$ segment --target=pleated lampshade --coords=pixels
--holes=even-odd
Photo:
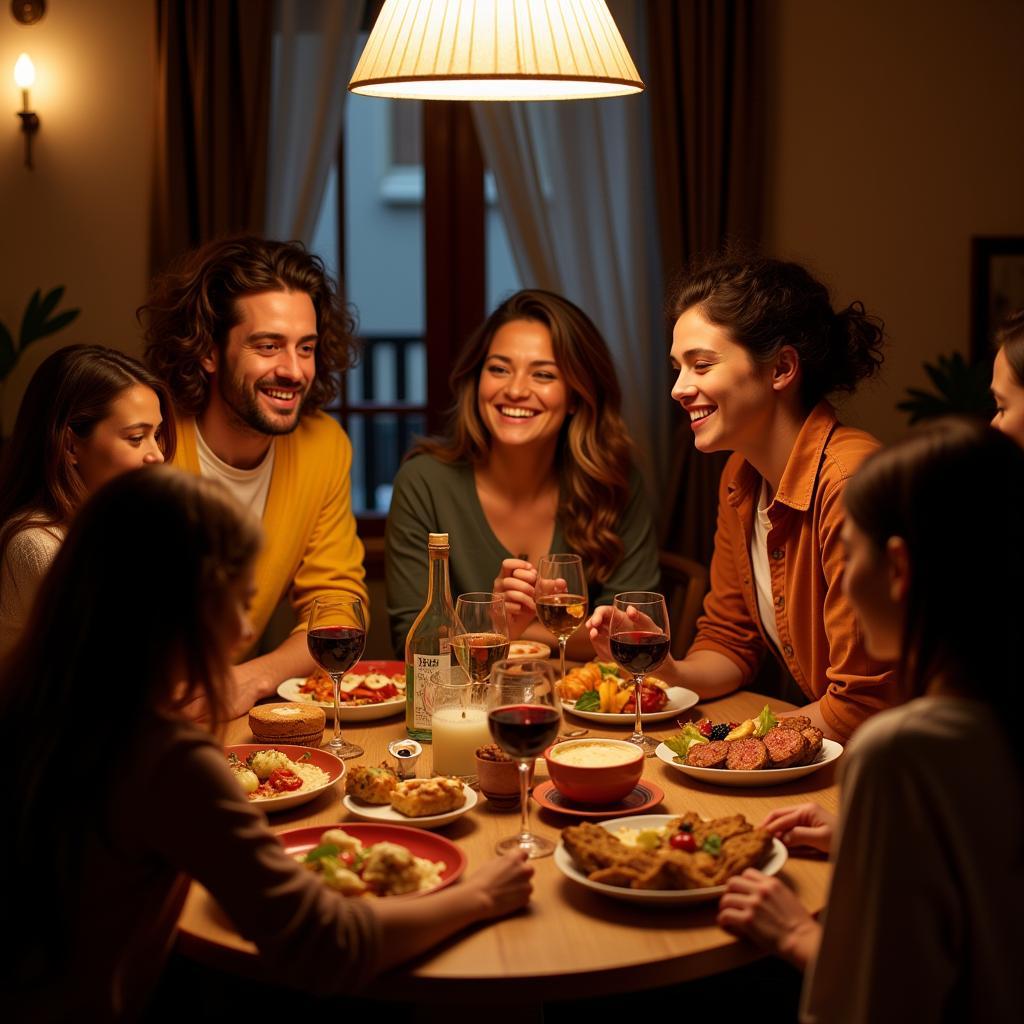
[[[637,93],[645,89],[604,0],[386,0],[348,86],[356,94],[395,98],[461,100],[544,100],[598,98]]]

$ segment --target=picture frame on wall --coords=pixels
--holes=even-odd
[[[971,268],[971,362],[990,360],[993,355],[993,336],[1000,323],[1015,311],[1024,307],[1024,236],[977,236],[972,239]]]

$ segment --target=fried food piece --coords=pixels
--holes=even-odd
[[[691,745],[686,757],[686,765],[705,768],[724,768],[730,744],[726,741],[721,740],[704,743],[695,743]]]
[[[577,700],[585,691],[597,689],[602,680],[602,674],[599,666],[596,661],[575,668],[569,671],[558,687],[560,696],[564,700]]]
[[[808,751],[806,752],[802,763],[807,764],[811,763],[817,756],[821,750],[823,745],[823,735],[822,731],[812,726],[810,726],[800,731],[808,743]]]
[[[386,766],[374,767],[357,765],[349,769],[346,781],[346,793],[367,803],[379,805],[389,804],[391,793],[398,784],[398,776],[392,769]]]
[[[589,822],[584,822],[579,825],[567,827],[562,833],[562,840],[567,850],[580,870],[589,875],[602,869],[616,866],[626,860],[627,848],[616,836],[599,826]]]
[[[614,865],[609,867],[596,870],[589,873],[588,878],[593,881],[609,885],[625,888],[633,888],[635,883],[641,876],[640,872],[632,868],[621,865]]]
[[[410,817],[421,817],[445,813],[463,806],[466,799],[463,785],[459,780],[441,776],[428,779],[415,778],[403,781],[397,784],[389,795],[391,805],[397,812]]]
[[[778,727],[785,728],[794,729],[801,732],[805,729],[810,728],[812,725],[810,718],[803,716],[793,716],[789,717],[783,717],[778,719]]]
[[[771,768],[785,768],[801,763],[808,748],[808,741],[799,730],[789,728],[775,727],[764,736],[764,743],[767,749]]]
[[[731,770],[760,770],[766,768],[768,764],[768,753],[764,743],[755,736],[734,741],[730,743],[726,761],[726,767]]]

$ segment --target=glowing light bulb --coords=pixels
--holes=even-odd
[[[23,90],[28,90],[33,86],[35,79],[35,68],[30,58],[27,53],[22,53],[17,60],[14,71],[14,76],[17,86]]]

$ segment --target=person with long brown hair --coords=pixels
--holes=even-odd
[[[315,667],[305,641],[306,619],[315,598],[341,592],[367,601],[363,555],[350,502],[351,443],[337,422],[322,410],[339,393],[342,372],[354,363],[357,353],[353,320],[319,258],[299,243],[243,236],[215,240],[190,253],[154,281],[147,303],[138,311],[144,325],[148,365],[167,383],[181,419],[177,467],[220,480],[240,503],[261,520],[268,540],[260,555],[253,611],[256,640],[262,635],[278,603],[287,596],[297,619],[290,636],[264,654],[250,648],[233,670],[233,711],[241,713],[289,677],[308,675]]]
[[[801,713],[827,737],[844,742],[869,715],[905,699],[897,678],[866,652],[851,609],[841,590],[844,557],[839,535],[843,519],[841,498],[849,476],[879,443],[867,433],[840,423],[828,396],[853,390],[882,364],[883,325],[858,302],[836,311],[827,288],[799,264],[760,256],[726,255],[701,264],[685,277],[670,302],[674,327],[670,358],[677,375],[671,394],[688,416],[697,450],[733,452],[721,475],[710,587],[695,639],[684,660],[667,660],[657,674],[710,700],[750,683],[766,653],[776,657],[808,702]],[[601,610],[588,622],[596,645],[606,651],[609,616]]]
[[[813,803],[777,809],[762,824],[789,845],[830,851],[835,863],[823,924],[814,920],[786,884],[752,869],[730,880],[720,904],[718,923],[807,970],[800,1020],[841,1024],[881,1024],[908,1021],[1019,1021],[1024,1019],[1024,984],[1019,955],[1024,937],[1024,759],[1018,731],[1024,710],[1019,634],[1024,615],[1024,547],[1019,542],[1020,509],[1024,504],[1024,454],[1011,439],[980,423],[947,419],[931,425],[867,459],[846,487],[843,541],[848,556],[842,585],[873,657],[896,664],[913,698],[902,706],[881,712],[862,727],[843,756],[839,824]]]
[[[168,394],[161,381],[136,360],[119,351],[101,346],[71,345],[54,352],[40,364],[27,386],[0,468],[0,656],[10,648],[22,630],[37,589],[82,501],[111,477],[139,466],[159,463],[175,454],[175,426]]]
[[[996,332],[995,341],[998,348],[994,361],[991,389],[996,406],[996,411],[992,421],[993,426],[1012,437],[1024,447],[1024,307],[1006,319]]]
[[[395,650],[400,652],[410,626],[424,602],[427,580],[427,533],[446,532],[451,536],[452,593],[498,590],[506,594],[512,635],[550,641],[550,635],[535,620],[533,593],[538,559],[551,551],[580,554],[589,580],[591,605],[609,603],[617,591],[655,588],[659,578],[656,542],[642,481],[632,462],[632,445],[621,415],[621,394],[608,347],[590,318],[569,300],[545,290],[520,290],[498,306],[462,349],[450,377],[455,402],[447,435],[418,442],[395,478],[386,534],[388,607]],[[570,641],[569,656],[590,656],[589,641],[579,634]]]
[[[513,911],[528,902],[532,870],[520,855],[493,859],[459,885],[412,900],[348,900],[290,857],[238,784],[214,735],[183,717],[183,707],[202,697],[214,729],[230,704],[230,655],[252,638],[247,609],[254,592],[253,570],[261,529],[218,482],[161,467],[127,473],[104,486],[78,513],[42,587],[25,632],[0,671],[0,726],[4,735],[5,781],[13,798],[0,851],[0,916],[18,934],[0,966],[4,1008],[11,1020],[136,1020],[160,975],[191,878],[213,894],[280,984],[325,993],[350,991],[468,926]]]

